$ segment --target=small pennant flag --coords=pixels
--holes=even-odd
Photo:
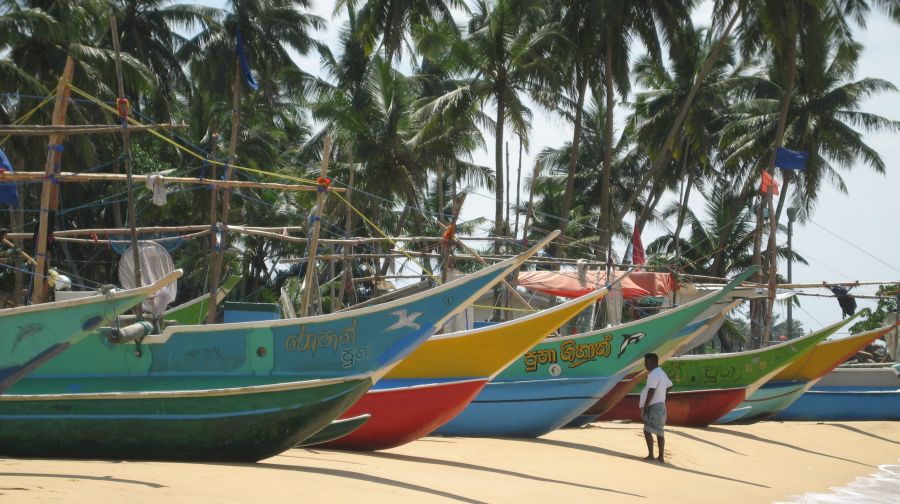
[[[806,151],[796,151],[781,147],[779,147],[776,152],[775,166],[787,170],[805,170],[808,154]]]
[[[258,89],[258,84],[253,77],[244,49],[244,41],[239,25],[236,31],[237,53],[241,70],[247,84],[254,91]]]
[[[765,194],[771,192],[772,195],[779,195],[779,185],[767,171],[763,170],[761,173],[761,177],[760,192]]]

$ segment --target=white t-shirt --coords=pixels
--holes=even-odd
[[[641,393],[640,398],[640,407],[649,406],[656,403],[660,403],[665,401],[667,388],[674,385],[661,367],[655,367],[648,375],[646,384]],[[647,396],[649,389],[655,389],[652,397],[647,402]]]

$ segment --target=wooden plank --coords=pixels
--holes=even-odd
[[[48,285],[46,274],[50,261],[47,236],[49,227],[50,214],[56,210],[58,204],[57,193],[58,188],[53,179],[62,157],[62,143],[64,136],[58,133],[50,136],[49,140],[41,198],[38,231],[38,238],[35,256],[36,263],[33,277],[32,294],[32,304],[39,304],[47,301]],[[74,74],[74,59],[69,55],[66,60],[63,72],[57,86],[54,108],[52,116],[52,124],[57,126],[64,125],[68,106],[70,91],[69,85]]]

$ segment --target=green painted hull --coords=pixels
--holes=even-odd
[[[670,359],[661,365],[663,369],[673,382],[673,392],[714,389],[747,388],[747,397],[751,395],[770,379],[796,359],[810,352],[816,345],[830,336],[846,324],[845,320],[811,334],[773,346],[751,351],[735,353],[685,356]]]
[[[227,389],[146,393],[78,394],[0,397],[0,455],[19,457],[49,457],[58,458],[201,461],[258,461],[278,454],[294,446],[322,429],[363,395],[373,385],[370,377],[351,379],[288,383]],[[161,384],[155,389],[168,389],[170,384]]]
[[[145,287],[106,295],[98,295],[75,300],[55,302],[23,307],[0,310],[0,393],[4,392],[15,383],[45,362],[50,360],[100,327],[139,303],[150,293],[159,288]],[[181,275],[180,271],[171,275],[161,282],[164,286]]]

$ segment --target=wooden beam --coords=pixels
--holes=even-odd
[[[300,316],[303,317],[308,316],[309,305],[313,288],[313,281],[315,277],[316,265],[316,254],[321,224],[321,217],[327,193],[327,187],[317,193],[317,200],[315,208],[315,212],[312,217],[313,223],[307,254],[308,260],[306,274],[305,284],[301,299]],[[323,155],[320,168],[320,182],[327,177],[328,168],[332,141],[330,136],[326,136],[324,140]]]
[[[311,192],[317,190],[316,186],[242,181],[220,180],[221,179],[166,176],[160,175],[161,180],[165,183],[178,184],[188,184],[212,186],[218,188],[253,188],[286,191]],[[85,173],[62,172],[55,174],[52,178],[56,183],[85,182],[127,182],[127,175],[110,173]],[[1,172],[0,177],[0,182],[17,181],[42,180],[49,176],[45,173],[39,172]],[[152,175],[133,175],[133,181],[145,181]],[[339,192],[346,191],[342,188],[330,189]]]
[[[7,136],[45,136],[58,135],[63,136],[93,134],[121,134],[121,125],[0,125],[0,135]],[[167,130],[187,127],[187,125],[163,124],[155,124],[151,125],[139,125],[129,126],[129,133],[142,132],[159,129]]]
[[[36,263],[33,277],[32,294],[32,305],[46,302],[48,293],[47,273],[50,262],[47,236],[49,228],[51,213],[56,211],[58,200],[55,196],[58,189],[53,180],[53,175],[58,172],[62,156],[62,147],[63,135],[54,134],[49,137],[45,169],[45,177],[42,189],[40,207],[40,219],[38,227],[38,238],[35,256]],[[57,126],[64,125],[68,106],[70,91],[69,85],[74,74],[74,59],[69,55],[66,60],[62,75],[58,83],[52,117],[52,124]]]

